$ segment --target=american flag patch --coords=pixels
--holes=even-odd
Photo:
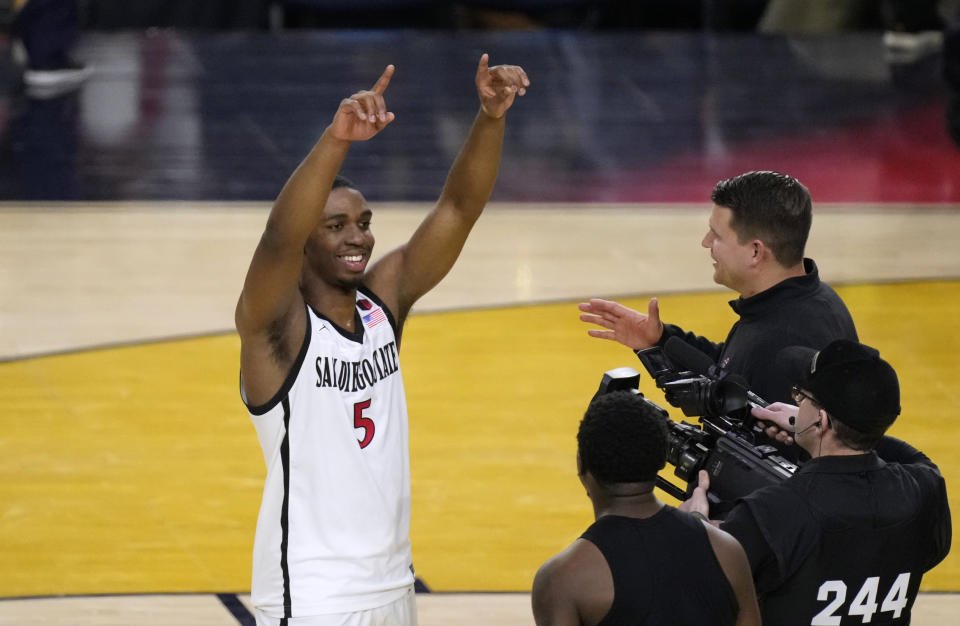
[[[368,328],[373,328],[387,319],[381,307],[377,307],[369,313],[365,315],[362,315],[362,320]]]

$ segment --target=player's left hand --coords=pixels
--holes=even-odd
[[[480,59],[475,80],[482,109],[487,116],[498,119],[503,117],[507,110],[511,107],[516,96],[524,96],[530,82],[522,67],[513,65],[501,65],[489,67],[489,55],[484,53]]]

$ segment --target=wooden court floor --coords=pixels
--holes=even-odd
[[[265,204],[25,204],[0,205],[0,402],[4,407],[0,466],[0,624],[234,624],[241,621],[230,609],[247,602],[253,532],[264,469],[255,434],[236,393],[238,341],[231,329],[233,304],[268,208]],[[590,521],[589,503],[574,475],[575,428],[604,370],[637,363],[628,350],[589,338],[577,317],[576,302],[591,296],[615,297],[636,308],[657,294],[664,318],[720,340],[733,320],[726,293],[712,284],[708,253],[699,246],[709,210],[703,205],[496,205],[487,209],[453,273],[419,304],[406,329],[402,356],[411,415],[414,561],[420,578],[436,593],[420,596],[421,624],[530,624],[529,585],[539,563],[571,542]],[[901,374],[904,412],[892,432],[918,446],[941,465],[957,511],[960,459],[954,438],[957,356],[956,312],[960,303],[960,207],[952,205],[818,205],[808,251],[850,306],[864,342],[877,346]],[[950,624],[960,606],[960,559],[953,553],[925,577],[914,624]],[[427,208],[418,204],[379,204],[373,221],[380,253],[404,239]],[[640,389],[662,402],[648,379]]]

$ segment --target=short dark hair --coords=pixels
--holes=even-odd
[[[591,402],[580,424],[577,436],[579,453],[583,471],[591,473],[596,480],[603,484],[642,482],[652,481],[665,465],[667,452],[667,426],[664,418],[645,402],[642,396],[626,391],[617,391],[598,396]]]
[[[359,191],[356,185],[349,179],[344,176],[338,174],[335,178],[333,182],[331,187],[331,191],[340,188],[346,188],[354,190]]]
[[[830,424],[835,433],[836,437],[846,446],[854,450],[867,451],[874,449],[883,437],[885,433],[881,432],[864,433],[848,425],[831,415],[830,418]]]
[[[741,245],[752,239],[758,239],[771,249],[778,263],[787,268],[802,262],[805,248],[812,221],[812,202],[808,189],[793,177],[773,171],[751,171],[717,183],[711,195],[713,204],[732,210],[731,228],[736,232]]]

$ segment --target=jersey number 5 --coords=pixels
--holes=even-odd
[[[358,439],[359,446],[362,450],[369,445],[373,438],[375,433],[375,426],[372,419],[363,416],[363,411],[371,406],[371,399],[354,404],[354,429],[364,429],[364,435],[362,439]]]

